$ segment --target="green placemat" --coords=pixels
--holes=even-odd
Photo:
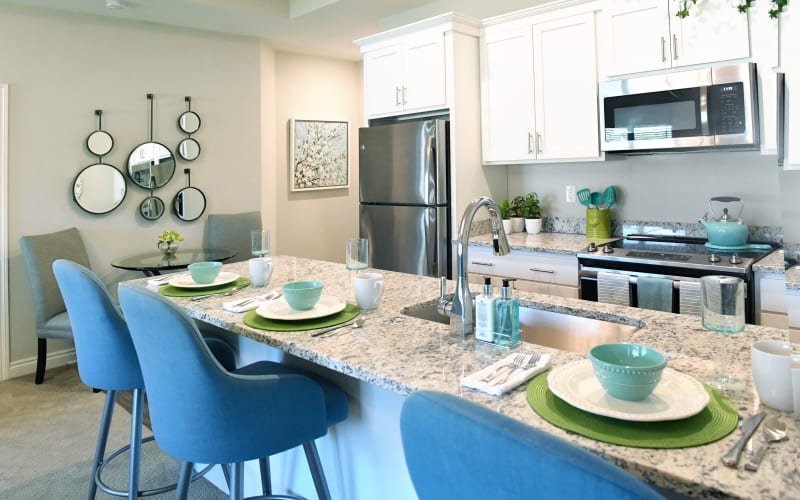
[[[344,310],[336,314],[320,318],[298,321],[285,321],[268,319],[258,315],[255,310],[248,311],[243,318],[243,322],[247,325],[258,329],[287,332],[290,331],[300,331],[323,328],[333,326],[344,323],[351,320],[359,315],[360,311],[357,305],[348,303]]]
[[[563,429],[604,442],[640,448],[682,448],[703,445],[716,441],[731,433],[736,428],[738,421],[738,413],[730,402],[718,392],[708,386],[704,386],[710,397],[710,401],[706,408],[696,415],[685,419],[659,422],[640,422],[620,420],[597,415],[575,408],[554,395],[548,388],[547,377],[551,371],[547,371],[533,378],[527,387],[527,400],[532,409],[547,421]]]
[[[213,294],[218,294],[227,292],[235,288],[239,289],[248,286],[251,282],[248,278],[240,277],[234,282],[223,285],[212,287],[192,289],[186,288],[181,288],[170,285],[166,285],[158,289],[158,293],[165,296],[176,297],[189,297]]]

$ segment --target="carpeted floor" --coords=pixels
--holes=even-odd
[[[86,497],[91,467],[105,394],[93,392],[81,382],[75,365],[48,370],[43,385],[34,385],[32,375],[0,382],[0,499],[21,500],[81,499]],[[144,445],[141,475],[141,488],[146,489],[177,481],[179,463],[161,452],[154,441]],[[118,405],[114,414],[107,450],[112,451],[127,444],[130,430],[130,414]],[[106,468],[104,478],[109,485],[118,489],[126,489],[128,453],[123,453]],[[193,499],[210,500],[228,498],[225,494],[205,480],[201,479],[192,484],[189,497]],[[174,491],[148,498],[156,500],[174,498]],[[98,490],[97,499],[109,499],[114,497]],[[150,435],[149,429],[144,429],[145,435]]]

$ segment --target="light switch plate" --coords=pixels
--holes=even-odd
[[[574,185],[570,185],[566,186],[566,202],[569,203],[575,203],[576,201],[576,186]]]

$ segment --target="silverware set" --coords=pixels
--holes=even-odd
[[[226,292],[222,293],[214,293],[195,296],[192,297],[188,300],[195,301],[200,300],[212,297],[223,297],[232,295],[237,292],[247,287],[247,285],[239,287],[236,287]]]
[[[283,294],[277,291],[271,291],[266,294],[254,296],[242,299],[231,303],[230,306],[236,307],[240,307],[259,301],[267,301],[274,300],[280,298]]]
[[[527,354],[517,353],[510,363],[501,366],[496,370],[487,374],[482,380],[492,386],[505,383],[520,369],[525,370],[534,367],[541,360],[541,354]]]

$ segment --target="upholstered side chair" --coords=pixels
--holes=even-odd
[[[254,212],[227,214],[209,214],[206,222],[204,244],[207,248],[230,248],[238,251],[235,256],[225,261],[227,263],[245,261],[251,258],[251,240],[250,231],[262,229],[261,212]]]
[[[66,308],[52,270],[52,265],[55,260],[61,258],[70,260],[88,268],[89,260],[85,245],[76,227],[53,233],[20,237],[20,244],[32,290],[35,313],[36,334],[38,339],[38,347],[35,383],[40,385],[44,379],[47,356],[47,339],[60,339],[73,340],[73,334]]]
[[[430,391],[420,391],[411,394],[404,403],[401,413],[401,433],[406,463],[412,482],[420,500],[455,498],[462,500],[554,498],[658,499],[664,498],[640,480],[610,463],[566,441],[491,410],[453,395]]]

